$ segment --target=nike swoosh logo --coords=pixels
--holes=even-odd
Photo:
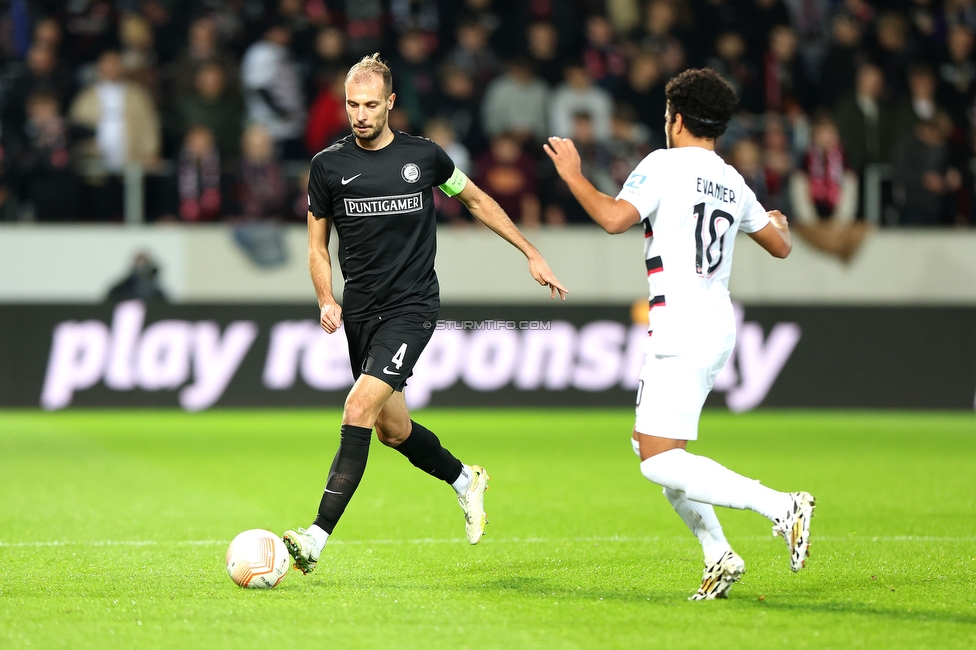
[[[351,182],[363,174],[360,173],[352,177],[347,179],[344,176],[341,180],[341,185],[345,185]]]
[[[398,375],[401,373],[397,372],[389,371],[387,367],[383,367],[383,372],[384,374],[393,375]]]
[[[324,491],[327,493],[338,495],[342,495],[342,493],[340,492],[332,491],[327,488],[326,487]]]

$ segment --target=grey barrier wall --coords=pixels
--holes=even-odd
[[[214,407],[287,406],[340,406],[352,381],[343,334],[327,335],[318,326],[316,308],[292,305],[144,305],[135,301],[111,305],[0,305],[0,407],[40,407],[44,408],[172,406],[194,411]],[[707,404],[742,411],[760,407],[974,408],[976,404],[976,307],[753,307],[737,305],[738,327],[736,352],[719,378]],[[633,323],[627,306],[488,305],[444,307],[432,338],[405,392],[413,408],[428,406],[632,406],[647,333],[644,325]]]

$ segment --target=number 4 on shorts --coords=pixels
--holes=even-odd
[[[401,369],[405,353],[407,348],[407,344],[403,343],[395,354],[392,358],[391,362],[395,365],[398,370]]]

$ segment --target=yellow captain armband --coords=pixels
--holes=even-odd
[[[456,166],[450,178],[438,187],[449,197],[453,197],[463,191],[466,186],[468,180],[465,174]]]

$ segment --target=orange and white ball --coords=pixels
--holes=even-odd
[[[231,543],[226,554],[226,568],[232,580],[242,588],[259,589],[270,589],[277,585],[286,574],[291,564],[291,558],[283,541],[272,532],[260,529],[252,529],[238,534]]]

